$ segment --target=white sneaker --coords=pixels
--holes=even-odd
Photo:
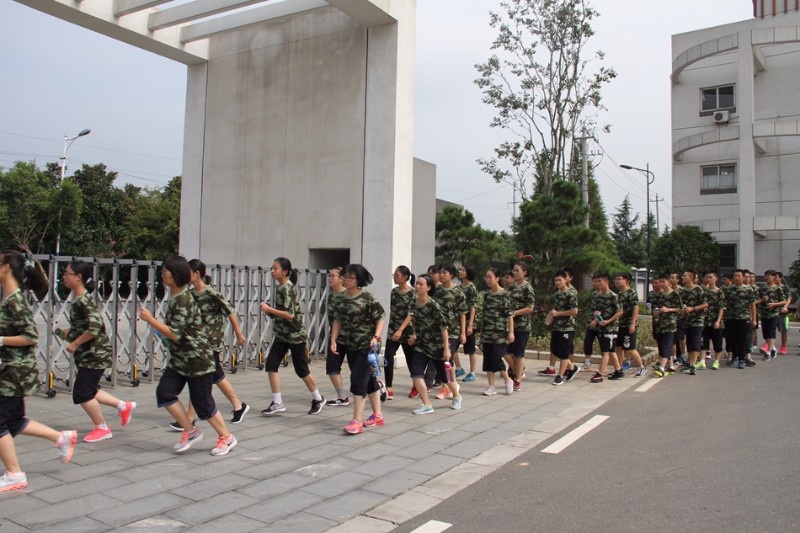
[[[216,446],[211,452],[212,455],[218,456],[225,455],[238,444],[237,440],[232,433],[229,437],[219,436],[217,441]]]
[[[583,366],[584,369],[588,369],[591,368],[592,365],[591,360],[586,360]]]
[[[509,380],[511,379],[505,381],[505,391],[506,395],[511,395],[513,392],[513,380]]]
[[[462,408],[462,398],[459,394],[459,396],[454,397],[451,404],[451,409],[456,410],[458,410]]]
[[[495,387],[491,386],[487,386],[482,394],[486,396],[496,395],[497,393]]]

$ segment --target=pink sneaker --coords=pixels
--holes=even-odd
[[[352,434],[358,434],[363,432],[363,424],[358,420],[353,419],[348,425],[343,428],[345,433]]]
[[[112,433],[110,427],[103,429],[97,427],[83,438],[84,442],[91,443],[98,442],[103,440],[112,439]]]
[[[61,431],[61,444],[56,443],[55,445],[59,452],[62,463],[69,463],[73,455],[75,445],[77,441],[77,431],[72,430],[70,431]]]
[[[133,411],[137,406],[136,402],[126,401],[124,409],[117,411],[121,419],[121,426],[124,426],[128,424],[132,418]]]
[[[363,427],[367,428],[384,426],[385,424],[384,416],[373,413],[363,424]]]
[[[452,393],[448,387],[445,386],[441,388],[440,392],[436,394],[435,398],[438,399],[452,399],[453,397]]]
[[[786,346],[782,346],[779,353],[782,355],[786,355],[787,353],[787,348]]]

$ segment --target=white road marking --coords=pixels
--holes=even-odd
[[[542,453],[558,454],[593,429],[610,417],[603,415],[597,415],[592,418],[546,448],[542,450]]]
[[[653,377],[645,382],[643,385],[634,390],[634,392],[645,392],[663,380],[665,378],[657,378]]]
[[[430,520],[421,526],[412,531],[411,533],[440,533],[452,527],[452,524],[434,520]]]

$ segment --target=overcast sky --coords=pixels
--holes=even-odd
[[[128,182],[141,186],[159,187],[181,172],[186,67],[6,0],[0,4],[0,166],[8,167],[16,160],[57,161],[63,148],[63,137],[90,127],[93,133],[73,143],[68,155],[68,167],[101,162],[120,174],[118,185]],[[666,199],[658,204],[661,226],[671,221],[671,156],[670,105],[671,35],[752,18],[752,0],[595,0],[591,3],[600,12],[591,46],[606,52],[606,65],[615,68],[619,76],[602,91],[607,109],[600,117],[600,124],[611,124],[611,133],[598,135],[598,142],[589,146],[609,218],[628,193],[636,211],[645,212],[644,176],[617,168],[620,163],[644,168],[648,162],[656,178],[650,194]],[[415,156],[437,165],[437,197],[465,205],[486,228],[507,230],[512,214],[512,187],[495,183],[478,169],[475,159],[492,156],[492,148],[505,138],[503,132],[488,127],[494,111],[481,102],[474,65],[487,59],[494,32],[488,25],[488,11],[497,9],[499,0],[418,0],[415,138]]]

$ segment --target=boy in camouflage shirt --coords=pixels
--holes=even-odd
[[[654,375],[660,378],[667,374],[672,374],[676,372],[669,364],[673,354],[674,343],[678,314],[682,312],[682,303],[677,292],[672,289],[669,279],[670,273],[664,273],[657,276],[655,280],[659,285],[661,291],[651,294],[651,301],[653,316],[653,336],[657,344],[659,352],[659,362],[654,367]]]
[[[719,364],[723,348],[723,337],[724,325],[723,318],[725,310],[725,299],[723,290],[717,287],[718,275],[714,272],[707,272],[704,277],[706,294],[706,299],[708,306],[706,311],[704,332],[703,339],[703,350],[709,350],[713,347],[715,354],[714,362],[712,364],[712,369],[719,369]]]
[[[676,289],[682,301],[682,311],[686,340],[686,345],[689,359],[687,368],[683,368],[691,375],[695,375],[702,346],[702,333],[705,323],[705,316],[708,305],[706,298],[706,290],[702,287],[695,284],[696,273],[692,270],[686,270],[682,276],[683,286]],[[704,369],[706,365],[702,358],[699,367]]]
[[[602,382],[604,374],[610,361],[615,371],[608,377],[614,381],[625,376],[615,352],[616,336],[618,330],[618,320],[623,312],[616,295],[609,289],[610,277],[607,272],[594,275],[592,279],[597,281],[598,290],[593,293],[590,307],[593,311],[593,319],[589,326],[598,330],[602,359],[598,370],[590,381],[594,383]]]
[[[615,275],[614,283],[618,291],[617,297],[622,309],[616,341],[616,353],[618,359],[621,363],[626,355],[636,364],[638,369],[635,375],[638,379],[646,374],[646,368],[637,349],[637,333],[639,314],[639,304],[638,295],[635,289],[631,287],[632,276],[626,272],[620,272]],[[623,363],[623,372],[625,367]]]
[[[745,284],[746,274],[744,270],[738,268],[733,275],[733,284],[725,288],[725,327],[732,345],[727,349],[734,354],[728,364],[736,366],[741,369],[745,368],[749,354],[749,348],[751,340],[751,332],[756,324],[756,308],[752,290]]]
[[[571,381],[579,370],[578,366],[571,361],[570,357],[574,350],[573,346],[576,322],[575,318],[578,313],[577,291],[572,290],[567,285],[567,275],[563,271],[556,274],[553,279],[556,290],[552,309],[548,314],[546,321],[550,323],[551,329],[550,352],[552,357],[558,358],[560,362],[559,370],[552,384],[558,386],[562,385],[566,381]]]
[[[782,287],[777,282],[778,279],[775,270],[767,270],[764,275],[766,284],[758,289],[758,297],[762,328],[762,333],[765,343],[761,350],[764,354],[764,361],[777,357],[777,352],[775,348],[775,341],[778,328],[778,322],[782,317],[780,313],[781,310],[787,302],[784,298],[784,292]]]

